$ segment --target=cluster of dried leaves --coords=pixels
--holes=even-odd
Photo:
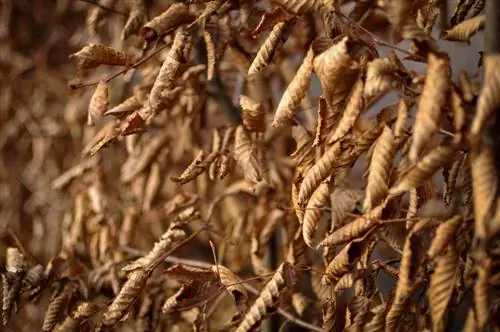
[[[312,331],[442,331],[449,329],[475,331],[500,329],[500,269],[500,205],[497,168],[487,128],[500,105],[500,56],[486,54],[480,59],[485,71],[482,89],[477,78],[461,71],[453,82],[450,56],[440,48],[439,38],[464,42],[484,27],[483,1],[458,1],[449,26],[437,36],[433,29],[437,20],[448,26],[444,1],[352,1],[280,0],[257,2],[250,0],[170,1],[110,0],[71,2],[60,0],[49,6],[35,1],[3,1],[1,9],[1,67],[6,77],[2,83],[1,175],[2,252],[3,324],[10,330],[77,331],[231,331],[278,330],[283,322]],[[407,68],[409,62],[426,62],[426,72],[416,72]],[[318,79],[322,94],[316,98],[309,87]],[[67,97],[65,82],[72,70],[76,72]],[[381,98],[391,93],[398,101],[388,105]],[[410,49],[394,46],[403,39],[411,42]],[[392,43],[384,40],[392,32]]]

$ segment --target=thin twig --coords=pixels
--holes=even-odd
[[[407,55],[414,56],[416,55],[412,53],[389,42],[383,40],[373,33],[359,24],[355,22],[352,21],[349,17],[342,13],[343,12],[337,11],[339,12],[334,12],[337,14],[351,24],[351,25],[369,35],[375,43],[379,44],[379,45],[394,49],[398,51]]]
[[[104,10],[115,13],[116,14],[124,16],[128,16],[128,14],[124,12],[117,10],[113,8],[102,5],[95,1],[89,0],[79,0],[81,1],[98,7]]]

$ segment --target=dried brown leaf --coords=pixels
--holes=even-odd
[[[413,162],[417,161],[419,155],[427,143],[431,140],[433,135],[438,131],[441,118],[441,110],[446,103],[450,85],[449,76],[449,66],[447,58],[437,56],[433,53],[429,53],[428,58],[428,68],[427,75],[421,97],[419,103],[415,122],[413,129],[412,144],[410,148],[409,157]]]
[[[472,182],[475,223],[475,236],[480,239],[483,239],[494,236],[500,229],[500,225],[496,224],[491,224],[490,218],[495,207],[496,198],[498,190],[498,173],[491,148],[485,145],[481,145],[472,150],[470,161],[470,167],[472,178]]]
[[[453,242],[456,238],[456,235],[460,226],[463,224],[463,219],[460,215],[456,215],[440,224],[436,230],[436,233],[432,241],[427,253],[430,259],[432,259],[443,252],[449,244]]]
[[[252,132],[265,132],[266,127],[265,116],[265,109],[263,103],[245,95],[240,95],[240,105],[242,109],[243,113],[243,125],[247,131]]]
[[[182,25],[194,21],[195,17],[189,10],[189,8],[187,4],[181,2],[170,5],[168,9],[145,24],[141,30],[141,36],[148,41],[157,39],[159,36],[167,34],[173,31]]]
[[[299,205],[304,206],[306,205],[309,199],[320,183],[330,176],[333,170],[335,163],[339,157],[341,151],[341,147],[339,143],[336,143],[325,152],[315,165],[308,170],[301,184],[300,188],[298,201]]]
[[[130,273],[127,280],[121,289],[119,293],[108,307],[102,318],[104,325],[114,325],[125,315],[133,304],[135,302],[145,286],[149,276],[147,272],[143,269],[136,269]]]
[[[430,279],[429,290],[427,294],[429,301],[431,317],[432,317],[433,331],[444,331],[446,324],[445,320],[448,307],[451,302],[456,280],[458,276],[459,257],[453,245],[448,245],[445,252],[436,258],[436,268]]]
[[[485,15],[480,15],[482,16],[477,16],[464,21],[454,26],[450,29],[444,32],[443,38],[447,40],[460,41],[465,42],[469,42],[470,38],[480,30],[484,28],[485,20]]]
[[[484,84],[477,102],[476,114],[471,125],[470,132],[474,137],[478,137],[485,127],[491,117],[493,117],[500,105],[500,55],[493,54],[491,55],[486,55],[483,60],[485,77],[484,78]]]
[[[301,65],[297,71],[294,77],[283,94],[277,108],[272,125],[274,127],[283,127],[293,116],[297,109],[300,105],[302,100],[307,94],[313,70],[313,61],[314,55],[312,49],[309,50]]]
[[[107,110],[109,102],[108,101],[108,84],[104,81],[100,81],[95,90],[90,101],[88,111],[87,124],[90,126],[95,125],[96,121],[100,119]]]
[[[419,185],[424,181],[431,178],[438,170],[442,166],[447,163],[456,151],[456,146],[438,146],[423,158],[400,179],[389,191],[390,194],[397,194],[411,189]]]
[[[329,201],[330,193],[330,189],[331,185],[330,180],[325,180],[327,181],[322,182],[314,192],[309,200],[305,211],[303,220],[302,225],[302,229],[304,241],[308,246],[312,248],[316,246],[314,239],[314,234],[325,212],[325,207]]]
[[[271,279],[260,293],[258,297],[250,309],[236,329],[235,332],[246,332],[251,330],[260,324],[261,322],[275,306],[285,288],[292,287],[295,282],[295,273],[293,269],[293,266],[286,262],[284,262],[279,267]]]
[[[364,84],[364,80],[361,78],[359,78],[352,88],[351,94],[349,95],[345,110],[344,111],[335,130],[330,138],[329,137],[328,143],[331,144],[341,139],[351,130],[354,125],[356,120],[364,108],[364,103],[365,105],[363,94]]]
[[[180,74],[182,67],[188,61],[192,38],[186,32],[181,29],[176,34],[171,47],[164,61],[151,90],[149,98],[149,105],[153,114],[159,111],[160,108],[163,103],[163,99],[162,94],[166,91],[174,90],[175,84],[175,80]],[[180,3],[171,6],[181,5]]]
[[[396,149],[395,139],[389,127],[384,126],[383,132],[377,140],[374,146],[373,154],[370,163],[369,173],[367,181],[364,205],[363,210],[366,212],[372,209],[372,207],[376,206],[383,201],[387,194],[389,186],[388,180],[392,162]]]
[[[131,65],[134,61],[134,57],[131,55],[121,51],[116,50],[110,47],[103,45],[90,43],[79,51],[75,53],[69,57],[74,58],[78,61],[78,67],[81,69],[92,69],[104,64],[105,65],[123,66],[127,66]]]
[[[261,46],[250,66],[248,73],[248,75],[252,75],[257,73],[261,71],[266,67],[273,61],[275,61],[277,54],[281,48],[288,38],[292,25],[293,27],[294,20],[288,20],[290,21],[280,22],[275,25],[269,35]]]

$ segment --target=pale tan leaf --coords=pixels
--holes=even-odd
[[[207,155],[204,151],[200,151],[196,157],[193,161],[179,177],[171,177],[172,181],[180,184],[184,184],[189,182],[193,180],[205,171],[215,160],[218,154],[217,152],[213,152]]]
[[[121,289],[119,293],[108,307],[102,319],[104,325],[114,325],[127,313],[129,309],[139,296],[147,282],[149,275],[144,269],[136,269],[130,273],[127,280]]]
[[[132,8],[131,9],[124,27],[122,31],[121,39],[126,40],[132,35],[139,33],[141,28],[147,20],[146,10],[145,12],[144,4],[138,6],[137,5]]]
[[[359,69],[357,63],[351,56],[348,51],[348,37],[344,37],[336,43],[331,46],[326,50],[316,56],[313,63],[314,69],[320,81],[323,91],[323,95],[326,100],[328,106],[334,114],[342,111],[352,87],[358,78]]]
[[[478,137],[483,131],[488,122],[496,113],[500,105],[500,55],[494,54],[489,55],[485,55],[483,59],[485,76],[484,77],[484,83],[477,102],[476,114],[471,125],[470,131],[473,136]]]
[[[456,238],[456,234],[459,228],[463,224],[463,219],[460,215],[456,215],[451,218],[441,223],[436,230],[436,232],[427,253],[430,259],[432,259],[443,252],[448,245],[453,242]]]
[[[339,292],[337,291],[342,291],[347,289],[353,287],[355,282],[359,279],[368,276],[372,271],[369,269],[360,269],[344,274],[335,284],[334,291]]]
[[[346,224],[329,235],[317,246],[320,247],[325,246],[334,247],[352,241],[365,235],[370,230],[375,227],[379,224],[379,219],[381,216],[384,208],[388,201],[384,201],[383,203],[373,209],[368,213],[364,215],[360,216],[351,222]]]
[[[476,330],[480,331],[484,330],[490,319],[491,314],[490,313],[492,294],[492,290],[490,289],[491,267],[492,263],[490,257],[485,257],[485,252],[476,264],[477,274],[477,278],[474,284],[473,292],[474,296],[474,301],[473,305],[476,323]]]
[[[475,1],[476,0],[458,0],[457,2],[456,0],[456,5],[450,21],[452,25],[455,25],[461,22],[465,19],[472,7]]]
[[[88,112],[87,123],[90,126],[94,125],[98,119],[100,119],[107,109],[109,103],[108,100],[108,84],[104,81],[100,81],[95,90],[90,101]]]
[[[252,140],[248,136],[247,132],[242,126],[238,126],[235,137],[234,150],[235,157],[236,161],[243,171],[246,180],[253,184],[255,184],[261,181],[261,177],[259,167],[259,162],[257,159],[256,151],[253,147]]]
[[[429,222],[428,220],[421,220],[415,224],[406,238],[403,251],[394,298],[386,316],[386,330],[392,331],[396,329],[400,322],[412,294],[418,273],[422,266],[421,262],[422,258],[421,239],[419,232],[427,226]]]
[[[338,158],[341,151],[341,147],[339,143],[336,143],[325,152],[315,165],[308,170],[300,187],[298,202],[300,206],[305,206],[313,193],[322,181],[324,181],[327,177],[331,175],[335,162]]]
[[[243,125],[247,131],[252,132],[265,132],[266,127],[265,116],[265,109],[263,103],[245,95],[240,95],[240,105],[242,109],[243,113]]]
[[[280,22],[285,21],[291,18],[292,16],[280,7],[275,7],[272,11],[264,13],[261,18],[259,23],[251,33],[252,37],[256,38],[259,35],[264,31],[268,30],[276,26]]]
[[[142,105],[139,99],[134,95],[126,99],[122,102],[114,107],[108,110],[103,114],[106,115],[110,115],[121,116],[124,114],[130,113],[139,109]]]
[[[249,68],[248,75],[252,75],[257,73],[261,71],[266,67],[273,61],[275,61],[276,56],[280,49],[287,40],[294,22],[293,20],[288,20],[290,21],[280,22],[275,25],[269,35],[261,46]]]
[[[176,34],[174,40],[165,60],[164,61],[151,90],[149,98],[149,105],[153,113],[158,112],[163,102],[162,93],[171,90],[175,87],[175,79],[179,76],[182,65],[186,63],[189,55],[192,39],[189,34],[182,30],[179,30]]]
[[[458,154],[451,164],[449,168],[448,167],[443,169],[444,184],[443,195],[444,201],[448,206],[452,202],[452,198],[455,192],[457,179],[465,156],[464,154]]]
[[[171,32],[181,25],[186,24],[192,22],[195,18],[194,14],[190,12],[187,4],[180,2],[170,5],[168,9],[161,14],[145,24],[141,30],[141,36],[146,40],[155,40],[160,36]]]
[[[458,276],[458,269],[459,257],[453,245],[448,245],[445,252],[436,258],[436,268],[430,279],[429,289],[427,293],[430,307],[430,311],[432,319],[433,331],[444,331],[446,324],[446,314],[448,310],[448,307],[451,302],[456,280]]]
[[[266,285],[250,309],[236,329],[235,332],[245,332],[250,331],[259,325],[261,322],[275,306],[282,292],[288,287],[292,287],[295,282],[295,273],[293,269],[293,266],[286,262],[283,262],[275,273],[270,281]]]
[[[410,148],[409,157],[413,162],[417,161],[419,155],[425,146],[432,138],[439,128],[441,117],[441,110],[447,101],[447,97],[450,85],[449,76],[449,64],[447,58],[437,56],[433,53],[429,53],[428,58],[428,68],[427,75],[422,93],[420,97],[415,123],[413,127],[413,136],[412,144]]]
[[[148,142],[137,154],[130,155],[128,159],[123,163],[121,169],[120,180],[126,183],[132,180],[143,171],[147,168],[148,165],[153,161],[157,154],[167,141],[168,137],[165,132],[151,138]]]
[[[92,69],[104,64],[105,65],[124,66],[128,66],[132,64],[134,60],[133,56],[124,52],[116,50],[110,47],[104,45],[98,44],[93,44],[91,43],[86,46],[76,53],[73,54],[69,57],[74,58],[78,61],[78,65],[80,69]]]
[[[456,151],[457,147],[455,146],[439,146],[433,150],[422,159],[412,168],[390,189],[389,194],[397,194],[411,189],[421,184],[425,180],[430,178],[446,163],[447,163]]]
[[[213,272],[219,275],[221,283],[225,286],[227,290],[235,302],[236,306],[240,312],[244,312],[246,308],[246,303],[248,299],[248,296],[246,288],[243,285],[241,280],[231,270],[226,267],[220,265],[216,266],[214,264],[211,268],[212,272]]]
[[[364,99],[363,94],[364,82],[362,78],[359,78],[352,88],[346,107],[335,130],[332,135],[328,140],[328,143],[331,144],[337,141],[342,139],[353,127],[355,122],[359,115],[364,109]]]
[[[297,109],[300,105],[302,100],[307,94],[312,74],[313,66],[313,61],[314,55],[312,49],[309,50],[301,65],[297,71],[294,77],[283,94],[277,108],[272,125],[274,127],[283,127],[293,116]]]
[[[407,119],[408,119],[409,107],[406,101],[402,98],[400,98],[398,104],[397,113],[397,117],[394,126],[394,134],[396,137],[400,137],[404,135],[405,131],[405,127]]]
[[[196,210],[192,207],[182,212],[179,216],[180,221],[171,223],[168,229],[154,245],[153,249],[149,253],[142,257],[141,257],[122,268],[123,271],[145,270],[146,271],[152,268],[154,268],[160,258],[161,258],[178,243],[186,238],[186,234],[182,227],[183,223],[182,219],[191,218],[191,214],[194,214]]]
[[[350,271],[354,265],[361,255],[363,251],[366,244],[365,241],[352,241],[343,248],[333,259],[326,268],[325,273],[322,279],[322,284],[325,286],[329,284],[335,284],[342,276]]]
[[[493,152],[489,146],[483,145],[472,148],[470,163],[470,167],[472,178],[473,197],[475,222],[475,236],[480,239],[485,239],[494,236],[500,229],[499,225],[490,223],[490,217],[496,204],[496,198],[498,190],[498,171],[496,167]]]
[[[462,22],[454,26],[450,29],[444,32],[443,38],[447,40],[460,41],[465,42],[469,42],[470,38],[480,30],[484,28],[485,20],[485,15],[481,15],[469,19]]]
[[[302,229],[304,241],[308,246],[312,248],[316,246],[314,238],[314,234],[325,212],[325,207],[329,200],[331,182],[327,180],[322,182],[314,192],[311,197],[307,204],[306,209],[304,213],[304,218],[302,224]]]
[[[372,209],[372,207],[376,206],[383,201],[387,194],[389,186],[388,180],[392,162],[396,149],[395,139],[389,127],[384,126],[383,132],[377,140],[374,146],[373,154],[370,163],[369,173],[367,181],[364,205],[362,209],[366,212]]]
[[[42,331],[51,331],[54,327],[59,321],[68,303],[71,296],[72,289],[70,285],[68,284],[61,286],[55,290],[51,297],[49,305],[45,313],[42,327]]]
[[[389,57],[385,57],[381,58],[378,58],[371,61],[367,64],[366,75],[366,80],[364,88],[364,98],[368,100],[381,94],[385,92],[392,87],[393,82],[395,79],[395,75],[399,68],[398,64]]]

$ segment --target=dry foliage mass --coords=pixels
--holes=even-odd
[[[484,13],[485,0],[458,0],[447,16],[446,1],[199,0],[183,1],[111,0],[3,1],[0,5],[0,108],[0,237],[3,331],[192,331],[500,331],[500,201],[498,155],[494,147],[499,135],[489,128],[500,108],[500,54],[481,53],[477,74],[453,69],[455,55],[444,52],[443,43],[467,43],[489,25]],[[463,56],[475,56],[479,50],[470,49]]]

